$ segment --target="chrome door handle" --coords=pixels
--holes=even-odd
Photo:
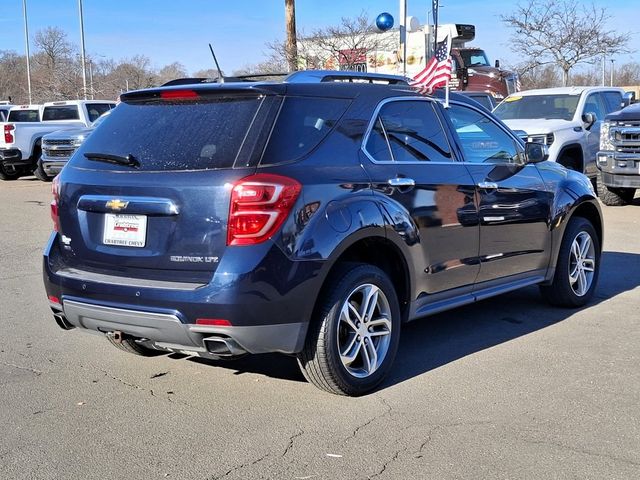
[[[489,190],[493,190],[498,189],[498,184],[494,182],[481,182],[477,184],[479,188]]]
[[[388,184],[393,187],[411,187],[415,186],[415,183],[414,179],[403,177],[395,177],[397,178],[392,178],[388,180]]]

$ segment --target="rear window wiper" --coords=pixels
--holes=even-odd
[[[83,154],[88,160],[99,161],[116,164],[130,166],[136,168],[140,166],[139,162],[133,155],[129,154],[125,156],[102,153],[92,153],[88,152]]]

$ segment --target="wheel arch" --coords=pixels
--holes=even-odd
[[[559,152],[557,158],[557,163],[558,163],[568,168],[584,173],[585,169],[584,157],[584,153],[582,145],[578,143],[571,143],[562,147]],[[565,159],[570,158],[573,162],[576,168],[572,168],[571,162]]]

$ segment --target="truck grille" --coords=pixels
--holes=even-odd
[[[46,149],[45,147],[44,151],[46,155],[50,157],[61,158],[65,158],[69,157],[74,153],[75,149],[58,149],[54,150]]]
[[[612,143],[618,152],[625,153],[640,153],[640,122],[633,121],[631,122],[623,122],[611,127],[609,135]]]
[[[58,146],[73,146],[75,140],[71,139],[62,139],[58,140],[54,139],[46,139],[44,140],[43,141],[43,145]]]

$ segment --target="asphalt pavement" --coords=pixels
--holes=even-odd
[[[49,215],[50,187],[30,177],[0,184],[0,479],[479,479],[640,479],[640,197],[627,207],[603,207],[606,226],[600,287],[592,304],[578,311],[548,307],[533,287],[412,323],[404,328],[392,375],[377,392],[361,398],[346,398],[323,393],[304,381],[293,358],[275,355],[256,356],[228,362],[205,361],[172,355],[143,359],[114,349],[103,337],[58,329],[47,304],[41,278],[42,250],[52,227]]]

